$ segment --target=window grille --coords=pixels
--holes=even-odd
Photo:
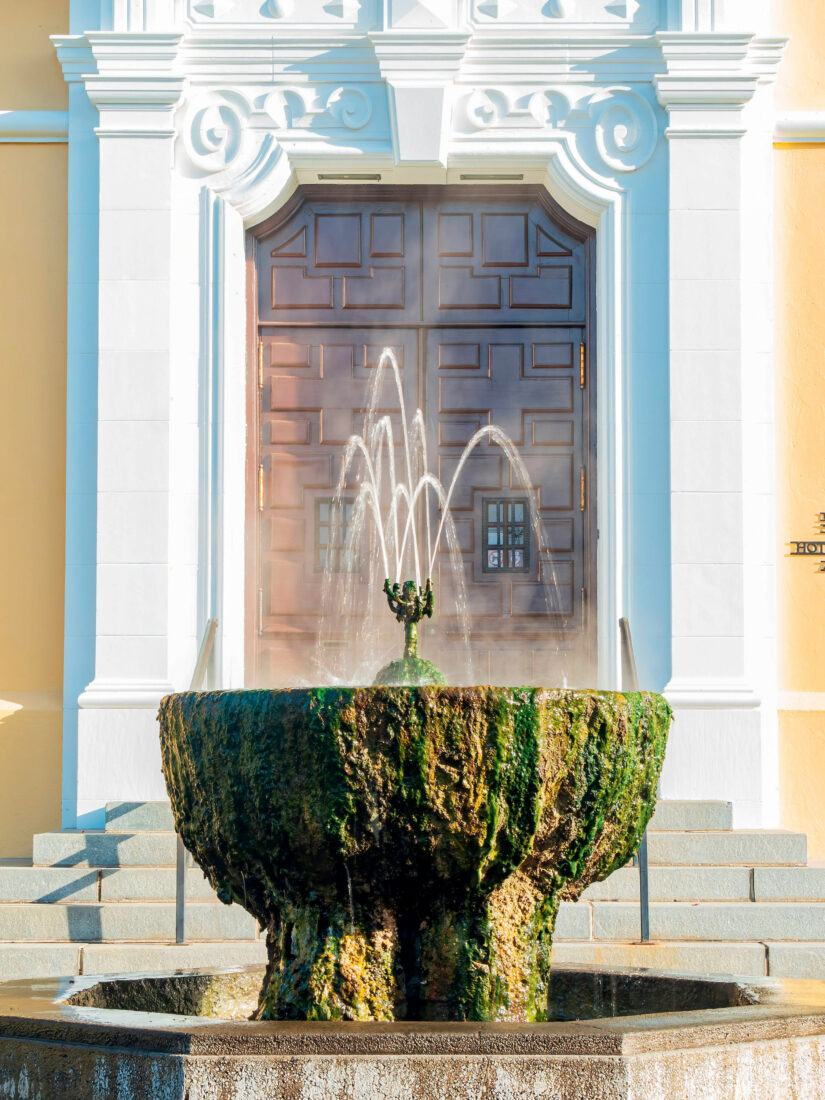
[[[354,499],[317,498],[315,502],[315,571],[324,571],[329,563],[332,572],[344,572],[346,567],[345,556],[347,543],[352,527],[355,504]]]
[[[484,572],[525,572],[529,570],[529,532],[528,524],[529,510],[528,501],[524,499],[484,498],[482,504],[483,510],[482,539]]]

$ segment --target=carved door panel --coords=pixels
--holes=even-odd
[[[254,262],[257,279],[257,336],[260,346],[253,463],[255,536],[250,575],[248,680],[273,686],[313,681],[325,554],[335,555],[327,507],[334,493],[346,440],[360,428],[372,373],[385,344],[393,347],[401,365],[407,414],[419,406],[425,414],[431,461],[444,485],[449,485],[465,443],[483,425],[498,424],[516,444],[537,493],[542,525],[541,540],[528,530],[525,492],[498,448],[485,440],[469,458],[452,502],[472,620],[471,652],[468,659],[450,599],[441,600],[436,622],[421,624],[422,651],[460,682],[558,683],[562,674],[579,681],[594,656],[595,596],[595,375],[589,345],[594,281],[592,235],[562,219],[537,189],[440,188],[345,191],[307,188],[290,209],[255,234]],[[434,578],[442,595],[455,588],[445,553],[439,554]],[[355,578],[356,607],[367,607],[366,574]],[[398,422],[398,402],[387,385],[385,410]]]
[[[340,543],[343,522],[334,524],[329,511],[340,474],[342,453],[351,434],[360,432],[372,375],[384,347],[391,346],[398,360],[405,386],[413,385],[407,400],[415,404],[417,379],[417,332],[385,329],[315,326],[289,327],[261,328],[260,496],[259,565],[259,631],[263,641],[256,679],[261,684],[295,685],[312,680],[326,554],[339,552],[329,544],[337,536]],[[378,410],[397,420],[398,401],[395,393],[385,381],[381,394],[388,399]],[[356,577],[356,610],[367,602],[357,596],[367,577]]]
[[[481,427],[498,425],[517,447],[536,497],[541,527],[540,542],[529,523],[528,497],[518,473],[495,442],[486,439],[471,452],[456,483],[451,505],[464,559],[468,603],[473,609],[473,677],[481,682],[550,682],[547,677],[577,676],[576,664],[585,656],[585,566],[589,535],[581,496],[588,435],[585,391],[581,385],[582,328],[430,329],[426,362],[428,422],[437,445],[438,475],[449,487],[466,444]],[[449,623],[450,643],[439,656],[446,667],[456,661],[457,622]],[[442,551],[438,569],[449,571],[447,555]],[[518,510],[507,532],[505,511]],[[515,533],[516,541],[503,537]]]
[[[552,223],[540,203],[469,199],[428,204],[424,209],[423,249],[429,275],[424,284],[424,317],[433,324],[457,322],[510,324],[567,323],[584,322],[587,310],[587,281],[585,277],[586,250],[559,226]]]
[[[361,323],[390,325],[409,320],[421,320],[421,212],[418,204],[386,200],[373,203],[308,200],[295,215],[258,242],[258,323]]]

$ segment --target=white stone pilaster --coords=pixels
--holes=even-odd
[[[155,720],[158,699],[172,688],[169,662],[182,630],[192,633],[197,548],[191,555],[174,535],[188,481],[197,493],[197,426],[188,431],[174,423],[173,304],[181,288],[172,293],[174,111],[184,84],[173,72],[179,36],[96,33],[87,35],[97,70],[85,78],[86,93],[98,112],[99,168],[97,508],[94,677],[79,698],[78,749],[78,824],[97,824],[106,800],[135,797],[164,797]]]
[[[761,824],[775,811],[767,802],[775,712],[772,683],[776,671],[770,648],[774,616],[771,565],[774,553],[770,480],[773,367],[769,275],[770,237],[770,174],[763,171],[771,137],[753,116],[763,74],[751,35],[659,35],[669,71],[656,79],[659,100],[669,113],[670,219],[672,676],[667,692],[678,713],[662,783],[664,797],[717,797],[734,801],[738,825]]]

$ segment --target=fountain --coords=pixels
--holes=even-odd
[[[428,469],[421,411],[408,428],[397,362],[387,350],[376,373],[361,435],[352,436],[345,450],[336,497],[341,502],[356,459],[363,465],[343,570],[344,616],[363,539],[370,538],[369,575],[384,574],[383,595],[405,633],[404,655],[380,669],[371,687],[341,683],[309,688],[178,694],[165,698],[159,712],[164,772],[180,836],[223,899],[242,904],[266,931],[269,962],[256,1015],[260,1019],[441,1020],[538,1021],[547,1019],[552,935],[559,904],[629,861],[651,817],[671,716],[661,697],[533,687],[447,686],[440,671],[418,654],[418,623],[433,616],[435,595],[431,577],[443,533],[455,563],[457,542],[449,506],[469,454],[484,441],[501,447],[526,495],[540,553],[541,523],[529,477],[510,439],[494,425],[480,428],[466,445],[447,489]],[[375,417],[383,369],[391,369],[401,404],[404,477],[397,477],[391,419]],[[333,573],[328,561],[324,601],[329,613]],[[553,601],[553,572],[545,570],[548,606]],[[442,512],[436,524],[429,514],[430,493]]]
[[[403,428],[405,476],[396,478],[391,423],[375,417],[374,390],[363,433],[348,445],[338,492],[340,500],[356,455],[364,468],[341,576],[325,576],[325,610],[331,618],[352,610],[358,539],[370,541],[363,561],[376,608],[383,599],[404,631],[404,652],[378,671],[375,622],[359,631],[348,676],[326,666],[323,643],[317,658],[320,686],[293,689],[182,693],[164,698],[159,714],[163,768],[179,832],[223,901],[244,905],[266,931],[267,968],[0,983],[0,1091],[11,1096],[103,1100],[116,1094],[172,1100],[245,1100],[265,1096],[371,1099],[516,1100],[552,1095],[574,1100],[656,1100],[700,1094],[742,1100],[824,1097],[825,984],[549,965],[558,906],[629,860],[650,820],[671,717],[667,702],[654,694],[451,684],[419,652],[419,626],[437,611],[433,572],[442,533],[454,563],[456,616],[470,630],[449,506],[456,479],[446,490],[427,468],[422,418]],[[484,428],[462,457],[483,441],[502,448],[527,496],[539,555],[542,551],[539,512],[515,450],[499,429]],[[553,609],[552,561],[545,578],[547,607]],[[442,512],[436,524],[428,512],[430,496]]]

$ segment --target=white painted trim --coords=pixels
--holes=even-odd
[[[789,143],[825,143],[825,111],[798,111],[779,114],[775,119],[774,134],[774,140],[776,144]]]
[[[124,683],[97,679],[79,696],[78,703],[81,709],[147,709],[156,708],[163,697],[176,690],[173,684],[166,682],[151,682],[131,681]]]
[[[718,709],[741,709],[752,710],[760,707],[763,701],[746,682],[732,682],[720,681],[715,683],[709,680],[703,679],[701,681],[677,680],[671,681],[665,691],[666,698],[674,708],[683,709],[713,710]]]
[[[825,712],[825,692],[796,692],[784,691],[779,693],[778,700],[778,710],[792,712]]]
[[[62,143],[68,141],[68,111],[58,110],[0,110],[0,143]]]

